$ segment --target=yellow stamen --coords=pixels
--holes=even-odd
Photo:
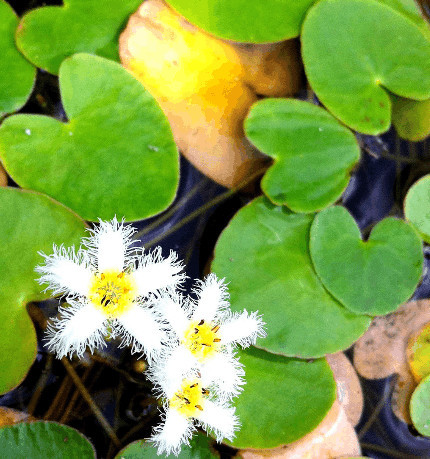
[[[184,335],[182,342],[193,354],[198,359],[202,361],[219,351],[221,344],[221,340],[217,335],[220,326],[209,323],[205,323],[203,319],[199,322],[195,321],[190,324]]]
[[[204,407],[204,395],[208,395],[208,391],[206,389],[202,389],[200,382],[193,380],[189,380],[185,379],[182,384],[180,389],[169,401],[169,407],[175,409],[180,413],[186,417],[195,417],[198,411],[203,411]]]
[[[133,302],[137,295],[137,288],[132,274],[121,272],[114,270],[109,270],[94,275],[89,290],[89,297],[93,305],[104,312],[108,318],[114,318],[119,317],[132,306]]]

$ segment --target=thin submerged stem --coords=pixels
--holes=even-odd
[[[175,204],[163,214],[153,222],[134,235],[135,239],[141,238],[155,229],[167,220],[182,206],[196,194],[205,187],[209,180],[205,177],[200,181],[184,196]]]
[[[226,200],[237,193],[251,183],[258,177],[266,171],[267,167],[264,167],[249,176],[237,186],[219,195],[206,203],[188,215],[170,228],[161,235],[158,236],[149,241],[145,244],[145,248],[150,248],[165,238],[190,222],[216,205]]]
[[[115,446],[120,447],[120,442],[116,434],[113,429],[104,416],[99,408],[95,403],[93,399],[82,382],[75,370],[66,357],[62,357],[61,361],[69,375],[79,391],[82,397],[87,403],[95,416],[108,435],[111,439]]]
[[[64,412],[59,421],[60,423],[64,424],[66,423],[71,412],[80,394],[78,390],[75,390],[69,402],[64,411]],[[88,377],[91,370],[91,367],[87,367],[84,372],[82,376],[82,382],[85,383]]]
[[[44,369],[43,368],[42,373],[37,383],[35,391],[34,391],[27,408],[27,412],[31,415],[33,415],[36,408],[39,400],[45,388],[50,375],[51,370],[54,357],[51,353],[47,357]]]

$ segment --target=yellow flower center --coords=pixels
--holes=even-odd
[[[185,379],[182,384],[180,389],[169,401],[169,407],[177,410],[178,412],[187,417],[196,417],[197,412],[203,410],[204,406],[204,397],[210,394],[206,389],[202,388],[201,383],[197,380],[191,380]]]
[[[183,338],[182,343],[184,345],[189,349],[198,360],[202,361],[218,352],[221,346],[221,339],[216,335],[220,327],[211,323],[207,323],[203,320],[192,322],[186,331]]]
[[[115,318],[120,316],[130,308],[137,294],[137,289],[133,275],[125,272],[121,272],[114,270],[109,270],[94,275],[90,286],[89,297],[94,306],[101,310],[110,318]]]

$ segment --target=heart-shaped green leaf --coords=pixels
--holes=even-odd
[[[417,181],[409,190],[406,196],[404,204],[404,211],[406,219],[417,229],[424,241],[430,244],[430,175],[426,175],[426,176]]]
[[[119,64],[96,56],[81,54],[67,59],[60,69],[60,84],[62,100],[70,122],[64,123],[49,117],[34,115],[17,115],[7,118],[0,128],[0,153],[3,164],[10,175],[20,186],[43,192],[63,203],[78,213],[87,220],[110,219],[115,215],[130,220],[142,219],[161,212],[173,201],[177,189],[179,174],[178,154],[167,119],[152,96]]]
[[[402,220],[391,218],[384,219],[375,226],[367,241],[363,241],[359,230],[353,218],[346,209],[340,206],[336,206],[324,210],[315,217],[310,234],[310,250],[316,272],[328,290],[350,310],[358,314],[380,315],[392,312],[412,295],[421,277],[423,264],[422,244],[414,229]]]
[[[390,7],[394,9],[412,21],[420,27],[427,35],[430,31],[427,21],[424,18],[422,13],[415,0],[377,0],[381,3],[385,4]]]
[[[275,164],[267,171],[262,181],[262,189],[272,202],[279,205],[285,204],[295,212],[312,212],[323,208],[337,200],[348,184],[349,172],[360,157],[360,150],[354,135],[327,112],[321,108],[303,101],[291,99],[266,99],[254,104],[245,122],[245,131],[247,136],[255,146],[275,160]]]
[[[37,251],[51,253],[53,244],[59,245],[63,243],[67,246],[80,243],[80,239],[85,233],[85,223],[75,214],[68,209],[44,195],[14,188],[0,188],[0,262],[2,275],[0,277],[0,364],[0,393],[6,392],[18,384],[25,376],[36,355],[36,338],[34,328],[26,310],[26,304],[30,301],[36,301],[48,298],[50,293],[41,293],[41,287],[36,281],[35,266],[44,261]]]
[[[400,96],[418,100],[430,98],[430,45],[429,34],[419,25],[397,9],[375,0],[320,0],[309,11],[302,27],[302,52],[306,74],[313,89],[327,109],[351,128],[364,133],[377,134],[384,132],[390,127],[391,105],[387,90]]]
[[[235,403],[242,428],[237,432],[232,445],[238,448],[272,448],[295,441],[314,429],[323,419],[331,407],[336,397],[336,385],[330,368],[325,359],[318,359],[311,362],[275,355],[255,348],[240,352],[240,360],[245,366],[245,376],[246,384],[243,391],[237,399]]]
[[[423,435],[430,437],[430,375],[423,379],[413,393],[410,402],[410,414],[413,424],[418,432]]]
[[[313,268],[308,248],[309,232],[313,216],[306,214],[292,214],[286,208],[273,206],[267,199],[257,198],[238,212],[221,235],[217,243],[212,268],[220,277],[225,277],[229,283],[232,311],[240,311],[246,309],[258,310],[267,324],[267,338],[257,340],[257,346],[273,352],[290,356],[307,357],[319,357],[345,349],[351,345],[368,327],[370,319],[350,312],[338,302],[325,290]]]
[[[412,141],[419,141],[425,139],[430,133],[430,99],[423,101],[418,101],[392,96],[392,120],[398,134],[401,138]]]
[[[137,8],[142,0],[104,0],[102,4],[97,0],[65,0],[63,6],[53,6],[37,8],[24,15],[19,25],[16,36],[17,46],[29,61],[53,74],[57,74],[61,63],[65,58],[76,53],[85,52],[94,54],[114,60],[119,60],[118,47],[118,40],[120,33],[128,18]]]
[[[196,432],[190,441],[190,446],[183,445],[178,456],[171,454],[167,456],[163,455],[164,458],[174,459],[176,457],[179,459],[215,459],[220,457],[218,453],[211,448],[212,439],[205,434],[200,432]],[[157,447],[142,440],[138,440],[128,445],[118,453],[115,459],[159,459],[160,457],[157,453]]]
[[[4,0],[0,0],[0,70],[0,118],[5,114],[18,110],[27,100],[32,90],[36,74],[36,70],[21,54],[15,46],[14,36],[16,28],[18,24],[18,19],[11,7]]]
[[[79,459],[95,459],[95,452],[90,442],[80,433],[76,430],[70,427],[52,422],[46,422],[40,421],[29,423],[21,423],[14,425],[0,428],[0,449],[4,458],[25,459],[39,459],[56,458]]]
[[[307,10],[316,0],[266,0],[265,2],[244,0],[199,0],[197,8],[195,0],[167,0],[167,3],[190,22],[204,30],[218,37],[239,42],[265,43],[282,41],[299,35],[301,25]]]

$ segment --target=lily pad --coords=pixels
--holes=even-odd
[[[391,120],[391,103],[387,90],[397,95],[416,100],[424,100],[430,98],[430,45],[429,34],[418,24],[397,9],[375,0],[320,0],[309,11],[302,27],[302,52],[306,74],[312,88],[326,108],[348,126],[360,132],[371,134],[378,134],[384,132],[389,128]]]
[[[318,359],[311,362],[275,355],[255,348],[251,348],[240,352],[240,361],[245,365],[246,381],[244,389],[235,403],[241,427],[231,444],[237,448],[273,448],[299,439],[318,426],[330,409],[336,398],[336,385],[331,370],[325,359]]]
[[[380,2],[394,9],[409,19],[417,24],[426,33],[430,32],[429,26],[415,0],[377,0]]]
[[[216,246],[212,270],[220,277],[224,277],[228,280],[231,299],[231,307],[233,311],[241,311],[245,308],[260,311],[266,324],[267,338],[258,339],[256,345],[273,353],[307,358],[319,357],[348,348],[367,328],[370,322],[369,318],[356,315],[345,308],[326,291],[313,268],[308,246],[310,225],[313,219],[312,215],[291,213],[284,207],[277,207],[264,198],[257,198],[238,212],[221,235]]]
[[[416,381],[419,382],[427,376],[430,375],[430,323],[428,323],[418,331],[409,337],[407,351],[406,350],[409,368]]]
[[[167,0],[167,3],[190,22],[200,28],[218,37],[239,42],[264,43],[282,41],[299,35],[301,25],[307,10],[316,0],[266,0],[265,2],[244,0],[199,0],[197,8],[194,0]]]
[[[19,24],[16,36],[17,46],[30,62],[51,73],[57,74],[61,63],[65,58],[76,53],[85,52],[94,54],[114,60],[119,60],[118,49],[118,39],[127,19],[137,8],[142,0],[105,0],[102,5],[98,0],[64,0],[64,6],[51,6],[34,9],[24,15]]]
[[[430,243],[430,175],[426,175],[426,176],[417,181],[409,190],[406,196],[404,204],[404,211],[406,219],[416,228],[425,242]]]
[[[0,394],[9,391],[24,378],[36,355],[36,337],[33,325],[26,311],[26,304],[30,301],[39,301],[50,297],[49,293],[42,293],[40,285],[36,282],[34,268],[44,260],[37,251],[51,252],[54,243],[68,246],[79,243],[81,238],[85,233],[85,224],[76,214],[48,197],[38,193],[11,188],[0,188],[0,258],[3,273],[0,277],[0,366],[2,370],[0,376]]]
[[[418,101],[392,96],[392,120],[398,134],[401,138],[412,141],[420,141],[425,139],[430,133],[430,99],[422,101]]]
[[[428,376],[422,380],[412,395],[410,403],[410,413],[412,421],[415,427],[420,434],[430,437],[430,376]]]
[[[117,215],[129,221],[146,218],[164,210],[174,200],[179,178],[179,163],[178,154],[167,119],[152,96],[119,64],[93,55],[79,54],[65,60],[60,71],[60,86],[62,99],[69,121],[64,123],[49,117],[37,115],[17,115],[7,118],[0,128],[0,156],[5,168],[13,179],[22,187],[43,192],[71,208],[87,220],[110,219]]]
[[[326,288],[351,311],[358,314],[381,315],[392,312],[396,309],[412,295],[421,277],[423,265],[422,242],[412,227],[402,220],[391,218],[384,219],[375,226],[366,242],[362,240],[360,231],[353,218],[344,207],[336,206],[324,210],[315,217],[310,234],[310,250],[315,269]]]
[[[0,117],[7,113],[14,112],[24,105],[31,93],[35,80],[36,70],[22,55],[15,46],[14,35],[19,21],[12,8],[4,0],[0,0],[0,53],[1,57],[0,62]]]
[[[262,181],[262,189],[272,202],[279,205],[286,205],[295,212],[311,212],[322,209],[337,200],[349,182],[349,173],[360,157],[360,150],[354,135],[323,109],[307,102],[291,99],[266,99],[254,104],[245,122],[245,134],[257,148],[274,159],[275,163],[266,173]]]
[[[190,441],[190,446],[183,445],[178,456],[171,454],[167,456],[165,455],[162,457],[173,459],[176,457],[179,459],[215,459],[221,457],[216,451],[212,449],[211,444],[214,440],[209,437],[204,433],[199,432],[194,435]],[[143,440],[138,440],[128,445],[119,452],[115,457],[115,459],[138,459],[142,458],[149,459],[159,459],[160,457],[157,453],[157,448],[153,445]]]
[[[38,421],[40,422],[23,423],[0,428],[0,448],[2,452],[2,456],[6,458],[23,459],[36,459],[57,458],[80,459],[92,459],[96,458],[94,449],[88,440],[76,430],[67,426],[52,422]]]

